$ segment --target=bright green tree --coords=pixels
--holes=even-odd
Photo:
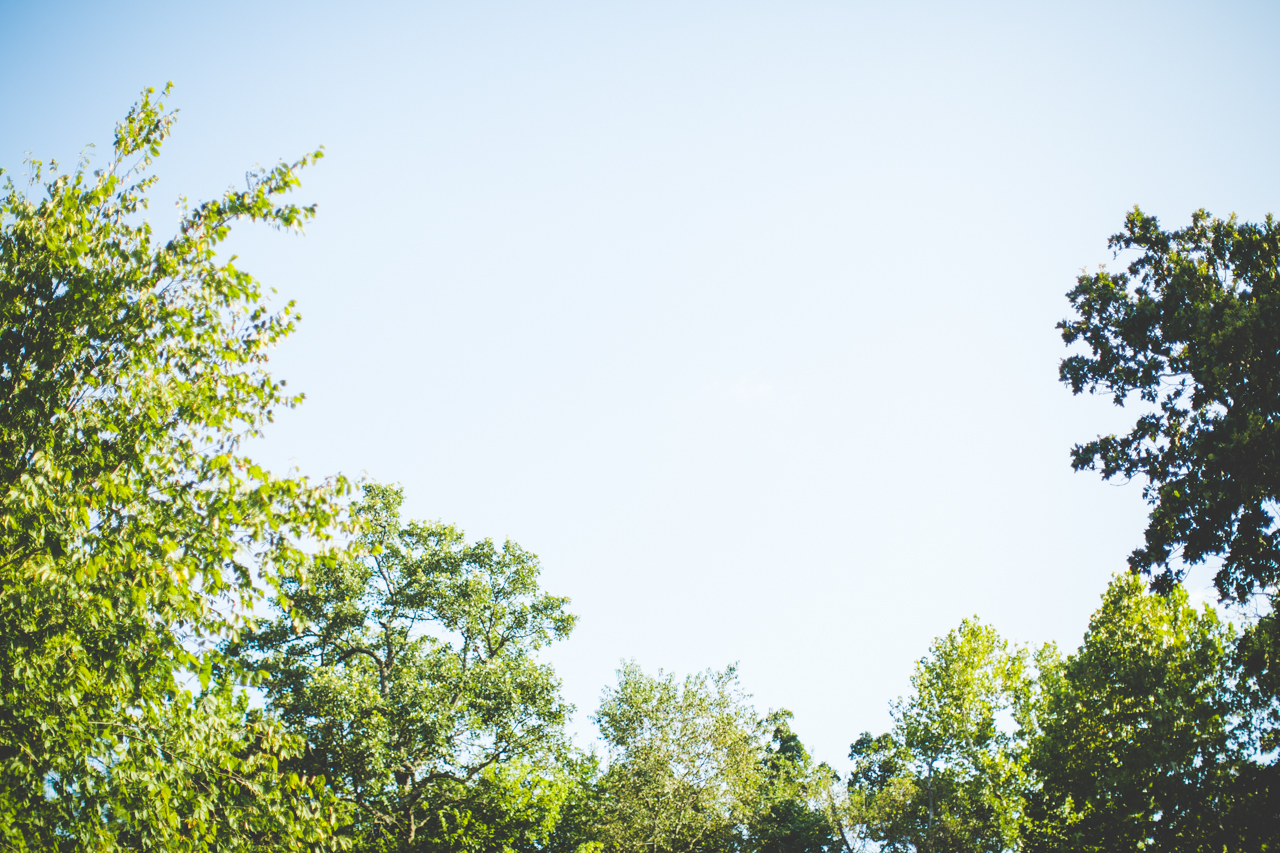
[[[734,668],[692,675],[680,682],[671,674],[646,675],[635,663],[627,663],[618,672],[618,685],[608,691],[596,716],[608,753],[608,767],[599,784],[602,811],[599,838],[605,850],[620,853],[691,853],[695,851],[730,851],[743,849],[766,774],[761,758],[764,727],[739,689]]]
[[[1021,828],[1023,797],[1026,787],[1025,744],[1032,721],[1033,683],[1027,651],[1012,651],[992,628],[967,618],[959,627],[933,643],[929,654],[918,662],[911,682],[915,692],[893,708],[894,727],[890,735],[875,738],[865,733],[850,749],[855,768],[850,780],[850,822],[862,821],[868,834],[887,850],[938,853],[942,851],[998,851],[1016,849]]]
[[[300,774],[324,776],[336,795],[351,806],[350,825],[343,831],[361,851],[525,850],[546,842],[571,791],[563,726],[568,711],[551,668],[537,659],[538,650],[570,633],[575,620],[565,609],[567,601],[539,590],[537,557],[509,541],[499,549],[489,539],[467,544],[461,531],[446,524],[401,521],[402,492],[397,488],[368,484],[352,515],[360,533],[337,559],[317,561],[305,583],[286,581],[290,605],[246,635],[237,649],[239,657],[262,669],[269,708],[307,741],[306,755],[288,764]]]
[[[1031,763],[1038,785],[1029,809],[1028,849],[1048,851],[1209,851],[1266,849],[1265,838],[1241,836],[1250,833],[1236,800],[1254,765],[1247,745],[1239,740],[1241,724],[1230,682],[1229,655],[1234,634],[1211,609],[1190,608],[1185,591],[1176,588],[1164,595],[1146,593],[1138,577],[1127,575],[1114,578],[1091,622],[1080,650],[1042,675],[1045,698],[1041,734],[1034,744]],[[1274,836],[1280,817],[1273,813],[1265,822]]]
[[[555,828],[550,837],[540,841],[536,848],[541,853],[601,853],[600,831],[604,818],[604,800],[600,786],[601,764],[599,756],[593,752],[574,756],[563,767],[567,789]]]
[[[176,235],[160,242],[145,219],[152,164],[174,121],[149,90],[117,128],[111,154],[97,171],[83,161],[68,175],[33,161],[27,191],[7,179],[0,197],[0,838],[9,850],[285,850],[307,847],[327,834],[329,807],[315,781],[281,775],[275,768],[297,745],[269,721],[254,718],[223,689],[195,698],[181,687],[187,673],[209,674],[218,657],[209,646],[237,629],[241,616],[295,562],[298,543],[319,541],[334,519],[332,493],[300,479],[278,479],[253,464],[240,449],[280,407],[296,403],[263,369],[269,350],[294,327],[292,306],[273,313],[255,279],[215,253],[235,220],[251,220],[294,231],[314,212],[280,200],[297,183],[296,170],[320,155],[250,174],[246,188],[182,211]]]

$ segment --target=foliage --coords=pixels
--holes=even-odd
[[[560,767],[567,785],[566,796],[561,806],[555,828],[548,838],[539,842],[535,848],[542,853],[601,853],[603,845],[600,839],[600,828],[603,822],[604,800],[600,787],[601,770],[599,756],[593,753],[571,755]]]
[[[748,828],[748,848],[756,853],[819,853],[833,848],[836,842],[823,797],[834,773],[827,765],[815,766],[805,747],[790,726],[791,712],[783,710],[770,714],[764,722],[773,732],[762,756],[763,774],[762,786]]]
[[[765,781],[760,749],[764,729],[737,686],[734,667],[689,676],[681,683],[671,674],[646,675],[635,663],[626,663],[618,672],[618,686],[608,691],[596,716],[610,761],[599,786],[603,800],[600,839],[608,851],[728,851],[742,849],[755,798]]]
[[[1232,665],[1236,676],[1235,691],[1243,713],[1249,716],[1253,725],[1251,729],[1257,740],[1253,747],[1260,754],[1272,753],[1280,748],[1280,702],[1275,701],[1280,695],[1280,615],[1273,609],[1246,627],[1238,639],[1232,655]]]
[[[1276,511],[1280,488],[1280,227],[1270,215],[1260,224],[1217,219],[1200,210],[1184,230],[1164,231],[1156,219],[1135,208],[1110,244],[1114,250],[1136,253],[1125,274],[1083,274],[1069,297],[1077,316],[1060,324],[1066,343],[1084,342],[1089,351],[1063,360],[1060,375],[1074,393],[1106,391],[1118,406],[1136,399],[1147,407],[1126,436],[1106,435],[1073,449],[1073,467],[1100,469],[1103,478],[1143,476],[1151,511],[1143,545],[1129,557],[1131,570],[1152,575],[1155,590],[1172,595],[1169,613],[1186,612],[1185,597],[1172,594],[1187,565],[1221,557],[1215,580],[1220,597],[1243,603],[1258,593],[1273,599],[1280,574],[1280,532]],[[1195,800],[1200,816],[1171,810],[1151,826],[1150,808],[1139,808],[1128,831],[1159,838],[1167,848],[1215,837],[1224,845],[1259,846],[1280,821],[1280,780],[1276,763],[1256,758],[1273,752],[1280,718],[1280,679],[1276,677],[1280,638],[1274,617],[1268,614],[1247,628],[1225,664],[1222,638],[1207,627],[1172,626],[1147,636],[1139,622],[1129,625],[1132,645],[1166,643],[1188,656],[1175,666],[1169,649],[1150,649],[1150,658],[1124,657],[1114,695],[1142,703],[1141,680],[1169,668],[1174,678],[1158,719],[1146,720],[1144,732],[1171,727],[1168,740],[1141,740],[1151,752],[1131,743],[1134,774],[1154,774],[1165,797],[1210,786],[1224,801]],[[1098,666],[1115,664],[1107,654],[1086,644],[1072,672],[1077,682],[1086,679],[1086,658]],[[1086,741],[1073,745],[1082,754],[1126,754],[1121,745]],[[1079,790],[1071,789],[1072,807],[1060,796],[1058,806],[1082,822],[1095,805],[1081,805]],[[1129,591],[1128,607],[1160,622],[1159,607]],[[1109,796],[1140,798],[1122,778]],[[1115,591],[1099,614],[1125,612]],[[1214,821],[1228,821],[1236,828],[1214,836],[1207,827]],[[1159,769],[1142,764],[1164,755]],[[1187,681],[1196,670],[1203,682]]]
[[[1032,718],[1032,682],[1026,650],[1012,652],[992,628],[966,618],[959,627],[933,643],[929,655],[919,661],[912,679],[913,695],[893,709],[893,732],[873,738],[868,732],[851,746],[854,764],[845,819],[846,837],[865,833],[888,850],[943,851],[997,851],[1015,848],[1021,823],[1022,799],[1026,784],[1024,764],[1025,741]],[[1003,730],[1000,724],[1005,714],[1020,726],[1017,732]]]
[[[1189,564],[1222,555],[1215,581],[1221,596],[1244,600],[1253,592],[1272,589],[1280,578],[1280,536],[1275,509],[1280,490],[1280,227],[1270,215],[1260,225],[1217,219],[1200,210],[1185,229],[1165,232],[1153,217],[1135,208],[1126,219],[1124,231],[1109,240],[1113,250],[1139,252],[1125,273],[1082,274],[1068,296],[1078,316],[1059,324],[1066,343],[1084,342],[1090,355],[1076,354],[1061,362],[1061,379],[1076,393],[1106,391],[1118,406],[1136,398],[1150,406],[1126,436],[1103,436],[1072,449],[1073,468],[1097,468],[1105,479],[1145,476],[1145,494],[1152,507],[1144,545],[1129,557],[1133,570],[1155,574],[1156,588],[1167,592],[1182,574],[1170,564],[1177,555]]]
[[[1237,749],[1252,758],[1248,763],[1236,765],[1235,792],[1230,818],[1241,837],[1254,840],[1259,848],[1263,840],[1269,842],[1273,849],[1280,849],[1280,777],[1280,763],[1276,760],[1280,745],[1280,618],[1273,609],[1241,631],[1231,655],[1229,669],[1232,679],[1228,682],[1233,709],[1233,738]]]
[[[280,763],[300,753],[299,740],[286,734],[278,723],[248,710],[244,693],[237,696],[226,686],[196,699],[180,693],[165,709],[165,718],[146,728],[149,737],[131,736],[118,754],[103,790],[74,790],[79,811],[99,807],[112,812],[116,842],[127,848],[239,850],[307,849],[332,837],[338,812],[320,780],[280,772]],[[59,777],[49,781],[55,791],[65,784]],[[254,827],[248,834],[240,827]]]
[[[401,521],[401,491],[370,483],[344,518],[337,505],[346,484],[274,478],[242,453],[279,407],[298,403],[264,368],[269,351],[297,322],[291,304],[273,313],[258,282],[215,253],[237,218],[297,230],[315,211],[280,201],[319,154],[249,175],[246,189],[182,211],[177,235],[161,244],[143,217],[155,178],[148,172],[175,120],[148,90],[118,128],[110,160],[99,171],[30,162],[31,190],[6,180],[0,202],[0,846],[18,851],[419,851],[582,853],[824,853],[828,851],[1248,851],[1280,848],[1280,617],[1272,610],[1237,635],[1210,610],[1195,611],[1178,585],[1183,565],[1222,557],[1215,584],[1225,599],[1275,594],[1280,575],[1280,229],[1195,214],[1189,227],[1169,233],[1136,208],[1110,247],[1135,254],[1125,273],[1082,274],[1069,297],[1077,317],[1059,324],[1066,342],[1088,348],[1062,361],[1060,378],[1072,388],[1144,406],[1131,431],[1075,446],[1072,466],[1145,481],[1150,523],[1129,567],[1153,577],[1154,596],[1132,575],[1113,580],[1078,652],[1061,661],[1051,645],[1029,655],[974,618],[936,641],[915,667],[910,698],[893,705],[893,730],[854,742],[848,781],[811,759],[783,710],[758,719],[729,668],[678,679],[625,663],[595,716],[608,752],[606,764],[569,747],[558,680],[538,652],[573,630],[566,600],[541,591],[537,558],[513,543],[471,542],[449,524]],[[252,710],[243,686],[259,684],[269,708]],[[355,537],[336,552],[327,541],[336,529]]]
[[[359,850],[521,850],[548,839],[569,792],[569,781],[558,767],[566,751],[561,731],[567,711],[551,668],[535,660],[538,650],[571,632],[575,619],[564,610],[568,601],[539,591],[537,558],[510,541],[499,550],[489,539],[467,545],[461,531],[443,523],[401,522],[402,491],[371,483],[352,512],[361,533],[337,559],[316,563],[306,584],[290,581],[284,586],[292,605],[246,635],[236,654],[262,668],[269,705],[291,729],[307,738],[307,754],[289,764],[299,773],[325,776],[336,794],[354,807],[349,831]]]
[[[906,769],[910,757],[892,734],[886,733],[876,736],[864,731],[850,747],[849,757],[853,766],[845,784],[836,773],[820,787],[820,797],[828,823],[841,848],[849,853],[866,850],[880,850],[876,838],[882,834],[893,804],[900,800],[899,792],[913,787]]]
[[[296,817],[325,811],[315,786],[273,777],[271,767],[294,748],[290,739],[229,701],[191,698],[179,688],[183,671],[208,673],[218,657],[208,643],[237,629],[240,616],[295,559],[299,542],[321,538],[334,519],[331,490],[299,479],[275,479],[241,454],[240,446],[270,419],[274,408],[296,403],[263,369],[269,348],[293,329],[292,305],[272,314],[255,279],[215,253],[237,218],[295,230],[315,211],[278,201],[298,183],[295,171],[321,155],[250,174],[245,189],[182,211],[177,235],[160,244],[142,216],[154,178],[147,173],[175,119],[148,91],[117,128],[112,154],[103,168],[89,173],[85,160],[69,175],[30,161],[32,198],[7,179],[0,202],[0,835],[11,849],[109,850],[124,847],[159,850],[290,849],[323,836],[326,819]]]
[[[1193,610],[1181,588],[1162,595],[1145,594],[1138,578],[1128,574],[1112,581],[1077,653],[1042,675],[1045,693],[1043,733],[1035,742],[1031,762],[1040,786],[1030,805],[1029,850],[1091,851],[1136,850],[1169,851],[1263,849],[1231,835],[1243,829],[1231,801],[1243,771],[1247,776],[1251,765],[1233,737],[1234,714],[1227,667],[1232,634],[1211,609]],[[1267,822],[1280,826],[1275,814]]]

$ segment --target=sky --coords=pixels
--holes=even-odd
[[[308,399],[279,417],[254,452],[275,469],[401,483],[409,516],[454,522],[474,538],[513,539],[542,558],[544,588],[569,597],[580,620],[573,637],[550,652],[586,744],[592,712],[622,659],[680,674],[735,664],[759,711],[787,707],[814,754],[839,766],[860,731],[881,731],[929,642],[975,614],[1015,643],[1077,646],[1108,579],[1139,543],[1146,513],[1139,483],[1119,486],[1069,469],[1070,445],[1127,425],[1136,413],[1071,393],[1056,381],[1067,292],[1080,272],[1114,260],[1106,244],[1135,203],[1175,228],[1199,208],[1255,221],[1275,209],[1280,190],[1280,5],[1236,2],[893,3],[822,2],[400,3],[0,2],[0,164],[20,181],[25,155],[72,165],[90,142],[105,160],[113,128],[143,87],[173,82],[179,123],[159,162],[150,219],[161,234],[174,226],[176,198],[207,199],[242,181],[245,171],[326,147],[295,197],[320,210],[302,238],[244,225],[228,244],[241,266],[299,307],[304,322],[273,358],[272,370]],[[1209,598],[1203,570],[1189,579],[1194,596]]]

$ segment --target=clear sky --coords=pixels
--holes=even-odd
[[[86,142],[105,154],[112,128],[144,86],[176,82],[177,133],[161,159],[152,222],[168,229],[178,194],[201,200],[240,181],[245,169],[327,146],[297,197],[321,210],[302,240],[247,226],[233,242],[244,267],[300,306],[305,321],[273,364],[308,401],[279,420],[257,452],[273,466],[403,483],[412,516],[454,521],[474,537],[513,538],[543,558],[546,588],[571,597],[581,627],[551,656],[584,722],[621,658],[682,673],[735,662],[759,709],[788,707],[817,756],[839,763],[859,731],[880,729],[930,640],[975,613],[1015,642],[1076,644],[1107,580],[1138,542],[1145,514],[1138,483],[1121,488],[1069,470],[1068,447],[1133,417],[1100,399],[1075,399],[1056,381],[1065,293],[1081,269],[1112,260],[1105,243],[1135,203],[1178,226],[1198,207],[1255,220],[1280,206],[1280,5],[1224,2],[898,3],[813,2],[469,3],[22,3],[0,0],[0,163],[20,177],[23,153],[73,163]]]

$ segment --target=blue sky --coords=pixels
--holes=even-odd
[[[1255,219],[1276,208],[1280,7],[1261,3],[364,3],[0,3],[0,164],[19,176],[24,153],[72,164],[86,143],[108,146],[111,128],[144,86],[174,80],[181,121],[161,160],[151,218],[160,231],[172,225],[177,195],[201,199],[240,181],[246,169],[326,146],[327,158],[305,173],[298,199],[320,205],[305,239],[246,228],[232,240],[244,267],[299,305],[305,320],[273,368],[309,399],[280,419],[258,451],[273,466],[402,482],[412,515],[454,521],[474,536],[511,537],[543,558],[547,588],[572,597],[581,627],[552,657],[583,722],[622,658],[682,672],[736,662],[759,708],[791,707],[798,730],[820,757],[838,762],[862,729],[880,730],[929,641],[975,613],[1015,642],[1076,644],[1108,578],[1138,541],[1145,513],[1138,484],[1121,488],[1069,470],[1068,447],[1133,417],[1100,399],[1075,399],[1055,381],[1066,292],[1081,269],[1112,260],[1105,243],[1135,203],[1177,226],[1198,208]]]

